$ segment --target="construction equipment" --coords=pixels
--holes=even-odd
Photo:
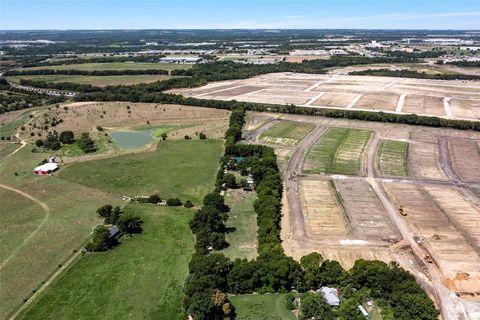
[[[430,264],[434,262],[433,261],[432,257],[428,254],[426,254],[424,258],[426,262]]]
[[[407,211],[406,209],[402,204],[399,209],[399,213],[403,216],[407,216]]]

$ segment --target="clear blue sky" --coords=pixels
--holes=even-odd
[[[191,28],[362,28],[389,29],[480,29],[480,0],[316,0],[212,0],[208,1],[178,0],[0,0],[0,29],[168,29]]]

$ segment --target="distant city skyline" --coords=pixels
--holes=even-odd
[[[66,29],[453,29],[476,30],[480,29],[480,0],[401,0],[397,1],[383,0],[330,0],[326,1],[292,0],[215,0],[203,1],[181,0],[115,0],[0,0],[0,30]]]

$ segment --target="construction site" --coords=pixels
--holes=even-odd
[[[282,229],[283,245],[286,253],[297,259],[311,252],[319,252],[327,259],[339,260],[345,268],[350,268],[356,259],[378,259],[387,262],[395,261],[414,274],[419,282],[436,302],[445,317],[453,319],[477,319],[480,315],[480,137],[480,133],[467,131],[313,117],[309,116],[249,113],[245,137],[249,143],[267,144],[275,148],[284,177],[284,195]],[[290,133],[276,128],[284,123],[294,124],[308,129],[296,145],[280,138]]]
[[[294,104],[300,106],[316,108],[348,109],[405,114],[414,113],[420,115],[436,116],[445,118],[471,120],[480,119],[480,84],[474,81],[446,80],[433,80],[368,76],[357,76],[347,75],[341,69],[328,74],[273,73],[246,79],[215,82],[199,88],[193,88],[175,89],[170,92],[180,93],[186,96],[205,99],[233,100],[249,102],[276,104]]]

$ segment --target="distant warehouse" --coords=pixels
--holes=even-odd
[[[194,64],[202,62],[202,58],[198,57],[165,57],[159,59],[159,62],[164,63],[187,64]]]

